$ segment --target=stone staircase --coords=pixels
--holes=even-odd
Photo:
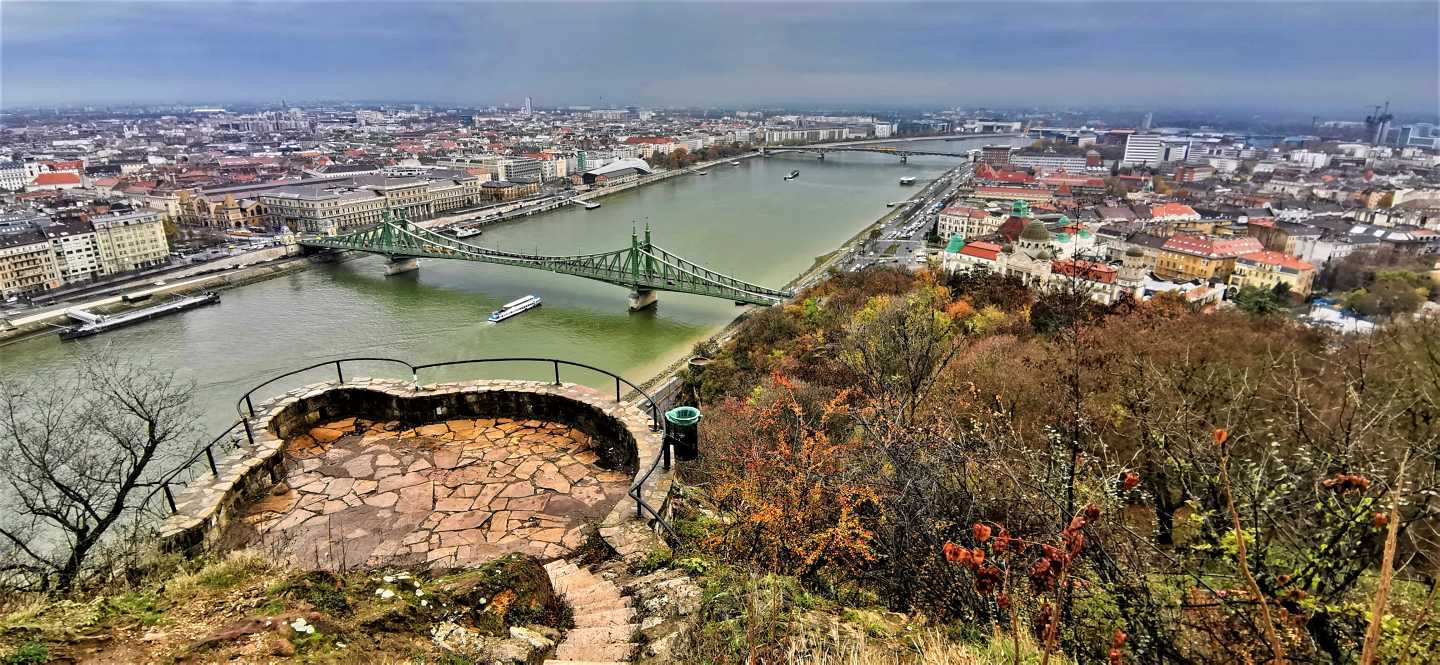
[[[572,608],[576,626],[566,633],[557,647],[553,658],[544,661],[544,665],[621,665],[630,662],[637,649],[635,638],[639,630],[632,599],[622,594],[622,589],[612,581],[604,579],[566,560],[556,560],[544,565],[553,587]]]

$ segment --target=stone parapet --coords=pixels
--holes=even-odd
[[[157,527],[161,548],[172,551],[197,552],[213,548],[244,502],[255,500],[286,475],[284,442],[318,425],[352,416],[377,421],[397,421],[411,427],[452,418],[493,418],[534,419],[566,424],[591,436],[603,466],[643,475],[661,449],[663,432],[651,430],[652,418],[632,404],[619,403],[590,388],[575,384],[512,380],[478,380],[417,386],[401,380],[360,378],[342,383],[329,382],[307,385],[256,405],[255,416],[248,420],[253,440],[217,462],[218,475],[194,478],[176,498],[177,511]],[[601,534],[625,555],[665,547],[653,530],[648,515],[637,519],[634,501],[623,498],[601,525]],[[673,482],[673,473],[657,466],[641,491],[648,504],[664,512]]]

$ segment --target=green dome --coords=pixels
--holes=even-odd
[[[1034,221],[1025,226],[1021,234],[1020,238],[1024,240],[1049,242],[1051,239],[1051,234],[1042,222]]]

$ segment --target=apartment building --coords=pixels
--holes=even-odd
[[[1242,255],[1235,259],[1234,269],[1229,278],[1228,284],[1237,290],[1249,286],[1271,289],[1282,283],[1287,285],[1291,293],[1303,298],[1309,295],[1317,271],[1314,266],[1295,257],[1279,252],[1266,250]]]
[[[91,222],[83,218],[70,218],[40,224],[45,236],[49,239],[61,280],[65,284],[73,284],[91,281],[106,273],[102,259],[98,235]]]
[[[961,205],[952,205],[942,210],[938,216],[937,229],[941,238],[951,239],[957,236],[970,239],[994,233],[1005,220],[1003,215],[992,215],[984,209]]]
[[[18,191],[24,189],[29,179],[26,176],[25,163],[17,161],[8,161],[6,162],[0,162],[0,190]]]
[[[164,218],[159,212],[137,211],[94,216],[91,220],[97,239],[97,243],[104,274],[109,275],[162,265],[169,261],[169,245],[164,226]]]
[[[1126,138],[1125,151],[1121,162],[1122,166],[1157,166],[1162,163],[1165,156],[1163,143],[1159,135],[1151,134],[1133,134]]]
[[[50,242],[43,233],[33,229],[25,229],[0,233],[0,298],[6,299],[56,288],[62,283]]]
[[[1168,239],[1157,254],[1155,272],[1162,278],[1180,281],[1194,279],[1206,280],[1227,279],[1233,271],[1237,257],[1265,250],[1259,240],[1251,237],[1235,238],[1224,238],[1186,234],[1176,234]]]

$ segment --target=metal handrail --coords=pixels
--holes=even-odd
[[[227,436],[235,432],[236,428],[242,425],[243,420],[237,420],[185,461],[178,465],[166,477],[157,481],[169,507],[172,513],[178,512],[171,486],[176,477],[187,470],[199,460],[202,455],[206,458],[212,475],[218,477],[218,468],[213,450],[214,446]],[[154,497],[153,492],[149,497]],[[151,499],[147,498],[147,502]]]
[[[242,403],[246,406],[249,418],[254,416],[254,408],[251,400],[253,393],[279,380],[321,367],[331,365],[335,366],[338,382],[344,384],[344,378],[342,363],[347,362],[390,362],[404,365],[412,371],[412,381],[415,376],[415,366],[405,361],[391,358],[373,357],[358,357],[331,360],[318,363],[275,376],[257,385],[245,393],[237,400],[236,411],[243,421],[247,417],[247,413],[239,409]]]
[[[616,403],[623,404],[622,384],[637,393],[648,405],[651,417],[651,431],[662,432],[660,448],[645,470],[628,488],[627,495],[636,501],[636,516],[642,518],[648,515],[665,530],[673,541],[678,541],[678,534],[657,510],[643,499],[643,487],[660,465],[668,471],[672,465],[669,440],[665,425],[660,417],[659,405],[650,394],[634,383],[615,373],[587,364],[553,358],[527,357],[487,358],[440,362],[417,365],[398,359],[377,357],[358,357],[328,360],[272,377],[250,389],[237,400],[236,409],[239,419],[159,483],[172,513],[178,512],[170,485],[174,478],[198,461],[201,455],[205,455],[212,475],[219,477],[213,449],[216,443],[242,426],[249,444],[254,446],[254,434],[249,421],[255,414],[252,396],[255,392],[280,380],[318,368],[333,365],[339,385],[345,383],[343,362],[385,362],[401,364],[410,369],[412,385],[419,387],[419,370],[461,365],[512,362],[531,362],[550,363],[553,368],[554,385],[561,385],[561,365],[580,368],[609,376],[614,380]]]

